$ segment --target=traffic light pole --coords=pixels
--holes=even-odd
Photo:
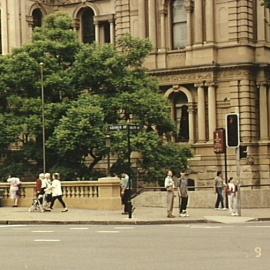
[[[238,211],[238,215],[241,216],[241,195],[240,188],[241,190],[240,173],[240,147],[238,147],[235,149],[236,157],[236,165],[237,181],[237,189],[238,187],[237,196],[237,203]]]
[[[224,154],[224,159],[225,175],[225,179],[226,187],[228,183],[227,168],[227,148],[225,145]],[[225,200],[226,208],[228,208],[228,195],[226,192],[225,196]]]

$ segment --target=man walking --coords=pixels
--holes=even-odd
[[[167,194],[167,216],[168,218],[172,218],[176,217],[172,214],[173,209],[174,195],[174,182],[172,178],[173,175],[171,170],[168,170],[167,175],[165,179],[164,187],[166,188]]]
[[[179,205],[180,203],[179,208],[180,216],[183,217],[187,217],[189,216],[186,209],[187,209],[188,199],[188,187],[187,189],[188,183],[187,174],[184,172],[182,172],[178,183],[178,187]]]

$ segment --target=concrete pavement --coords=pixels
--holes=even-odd
[[[177,210],[179,209],[174,209],[175,218],[166,218],[166,208],[148,207],[137,207],[134,212],[130,220],[127,215],[122,215],[120,211],[103,211],[79,209],[71,209],[67,212],[63,213],[60,208],[57,208],[51,212],[28,212],[28,208],[18,207],[19,208],[5,207],[0,207],[0,224],[79,224],[156,224],[177,224],[200,223],[216,222],[221,223],[239,223],[251,221],[270,221],[270,209],[266,208],[242,209],[242,213],[241,217],[229,215],[228,211],[216,210],[215,209],[195,208],[188,209],[190,217],[179,217]]]

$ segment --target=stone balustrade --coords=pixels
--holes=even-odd
[[[77,208],[97,210],[117,210],[121,209],[120,186],[120,182],[119,178],[111,177],[106,177],[98,179],[97,181],[62,181],[63,198],[65,202],[69,208]],[[21,196],[19,202],[19,206],[27,207],[31,207],[32,202],[36,195],[35,188],[35,182],[23,182],[21,188]],[[13,202],[9,197],[9,183],[0,183],[0,189],[3,193],[3,206],[11,206]],[[57,200],[54,207],[61,207]]]

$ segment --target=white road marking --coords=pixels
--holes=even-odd
[[[25,227],[28,225],[0,225],[0,228],[10,228],[21,227]]]
[[[175,227],[186,228],[190,227],[190,225],[176,224],[165,224],[161,226],[168,227]]]
[[[223,227],[221,226],[201,226],[191,225],[190,228],[195,229],[219,229]]]
[[[76,227],[78,228],[74,227],[76,228],[68,228],[71,230],[87,230],[90,228],[84,227]]]
[[[119,230],[131,230],[135,228],[133,227],[126,227],[122,226],[124,227],[118,226],[120,227],[114,227],[114,229]]]
[[[31,231],[34,233],[53,233],[55,231],[44,231],[38,230],[40,231]]]
[[[97,233],[113,233],[111,234],[115,233],[119,233],[119,231],[97,231]]]
[[[270,226],[262,225],[263,226],[258,225],[255,225],[251,226],[246,226],[249,228],[270,228]]]
[[[34,242],[59,242],[62,240],[56,239],[35,239]]]

